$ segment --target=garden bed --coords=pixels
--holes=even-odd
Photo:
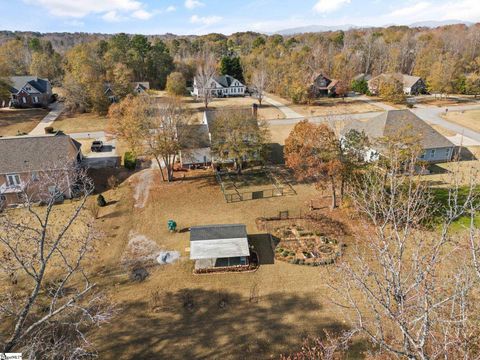
[[[336,221],[320,215],[312,216],[311,215],[304,218],[290,219],[259,219],[257,224],[270,233],[277,239],[278,243],[275,248],[275,258],[278,260],[300,265],[317,266],[333,264],[337,258],[341,256],[345,245],[342,240],[347,233],[344,227]]]

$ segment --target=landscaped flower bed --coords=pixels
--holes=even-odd
[[[343,243],[331,237],[327,236],[319,229],[311,230],[316,227],[311,223],[307,221],[295,220],[291,220],[286,225],[285,222],[274,229],[273,233],[280,241],[275,250],[275,255],[276,259],[294,264],[312,266],[328,265],[334,263],[337,258],[342,255]]]

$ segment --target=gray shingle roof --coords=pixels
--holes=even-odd
[[[228,75],[224,75],[220,76],[214,77],[214,80],[224,87],[230,87],[232,83],[235,79],[232,76]]]
[[[215,240],[224,239],[247,238],[246,225],[242,224],[223,224],[221,225],[208,225],[195,227],[191,227],[190,232],[190,241]]]
[[[65,164],[76,159],[77,154],[81,147],[81,144],[65,134],[48,134],[50,135],[32,136],[20,136],[0,138],[0,174],[16,173],[47,170],[60,164]]]
[[[368,80],[369,85],[374,87],[378,86],[378,82],[381,78],[385,78],[386,79],[392,77],[401,82],[402,83],[404,88],[410,88],[421,79],[421,78],[417,76],[413,76],[399,73],[388,73],[384,74],[381,74]]]
[[[231,225],[213,225],[194,227],[190,228],[190,259],[194,260],[249,256],[250,254],[247,237],[246,226],[242,224],[233,224]]]
[[[37,90],[42,93],[46,93],[48,88],[47,83],[48,85],[48,80],[39,78],[34,76],[14,76],[9,78],[12,86],[10,91],[13,93],[17,93],[24,87],[26,83],[28,83]]]
[[[420,143],[423,149],[454,147],[455,145],[425,122],[409,110],[391,110],[368,120],[353,120],[348,122],[342,130],[342,135],[346,134],[349,130],[354,129],[361,132],[362,131],[371,139],[375,139],[402,134],[403,133],[407,136],[418,136],[420,139]]]
[[[191,149],[206,148],[210,147],[210,142],[208,125],[204,124],[196,124],[192,125],[188,125],[182,126],[177,128],[179,142],[182,149]]]
[[[227,113],[228,116],[229,111],[233,112],[237,115],[245,117],[245,119],[249,119],[252,121],[258,122],[254,119],[252,108],[238,108],[231,110],[208,110],[205,112],[207,123],[210,133],[211,133],[215,125],[215,121],[220,117]]]

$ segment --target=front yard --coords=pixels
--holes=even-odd
[[[105,131],[108,121],[107,117],[91,113],[85,113],[83,114],[63,114],[54,122],[54,126],[55,130],[60,130],[68,134],[70,133],[91,132]]]
[[[480,132],[480,110],[456,111],[452,110],[445,114],[445,112],[442,116],[444,119],[456,124],[472,129],[472,130]]]
[[[23,110],[17,109],[0,109],[0,136],[14,136],[20,134],[27,134],[36,127],[39,122],[48,114],[48,110],[40,109],[27,109]]]
[[[378,112],[383,110],[376,106],[355,98],[319,98],[311,105],[295,104],[288,100],[271,94],[267,95],[275,100],[280,102],[288,106],[293,110],[306,117],[319,116],[344,115],[345,114],[355,114],[371,112]]]

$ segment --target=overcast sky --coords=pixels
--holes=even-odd
[[[211,32],[229,33],[248,30],[264,32],[273,32],[279,30],[310,25],[335,25],[378,26],[394,24],[409,24],[421,21],[459,20],[475,22],[480,22],[480,0],[332,0],[169,0],[0,0],[0,30],[27,30],[45,32],[82,32],[162,34],[168,32],[178,34],[203,34]]]

